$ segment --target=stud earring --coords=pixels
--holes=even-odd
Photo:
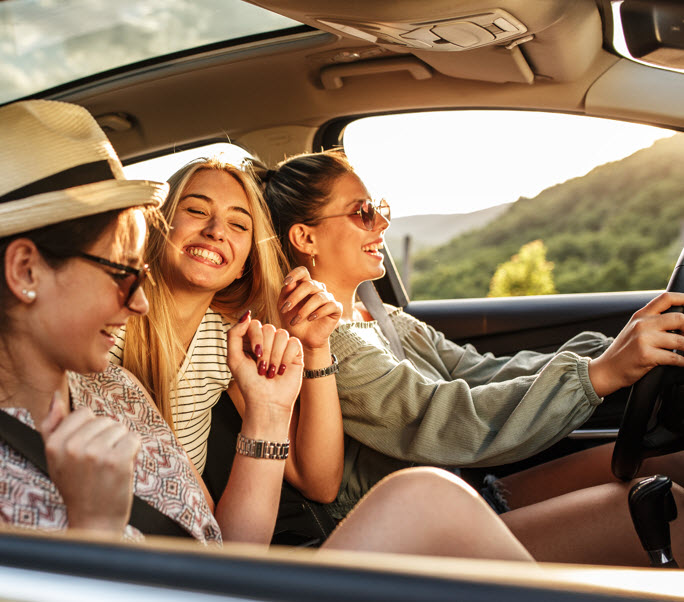
[[[311,261],[312,267],[315,267],[316,264],[315,259],[315,254],[312,253],[311,256]]]
[[[36,292],[37,291],[33,290],[22,289],[22,294],[30,301],[32,301],[36,299]]]

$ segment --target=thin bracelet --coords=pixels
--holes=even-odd
[[[335,355],[331,353],[332,364],[326,368],[316,369],[311,370],[305,369],[303,371],[303,378],[307,379],[311,379],[325,377],[339,372],[339,368],[338,361]]]
[[[249,457],[282,460],[288,459],[290,442],[288,438],[283,442],[275,442],[264,440],[259,440],[246,437],[240,432],[237,437],[236,452]]]

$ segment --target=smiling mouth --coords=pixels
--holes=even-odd
[[[201,247],[188,247],[185,249],[185,253],[190,256],[206,260],[208,262],[214,265],[220,265],[223,263],[223,259],[220,254]]]
[[[115,345],[116,337],[117,333],[121,330],[121,325],[115,325],[111,326],[106,326],[100,331],[109,341],[110,346]]]
[[[375,243],[367,245],[361,248],[363,252],[375,254],[379,252],[380,250],[384,248],[384,243],[380,242],[382,243]]]

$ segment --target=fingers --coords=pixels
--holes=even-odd
[[[65,442],[87,424],[93,421],[94,415],[92,411],[88,408],[83,407],[70,413],[62,419],[59,422],[51,431],[42,431],[43,436],[46,448],[46,452],[49,456],[51,452],[56,452],[64,446]],[[48,423],[51,419],[49,414],[44,423]],[[50,413],[55,411],[51,409]]]
[[[51,461],[59,463],[73,461],[80,457],[88,457],[97,462],[100,455],[116,445],[122,439],[127,435],[128,431],[124,425],[108,418],[98,417],[88,408],[83,407],[69,414],[49,436],[45,436],[46,454]]]
[[[285,314],[296,311],[295,315],[290,319],[290,325],[294,326],[302,320],[314,320],[322,315],[332,315],[336,312],[334,296],[327,292],[324,284],[314,280],[308,279],[297,281],[289,286],[283,287],[279,301],[280,314]],[[323,309],[327,303],[333,303],[333,305]]]
[[[303,350],[300,340],[294,337],[290,337],[287,342],[287,345],[282,357],[282,361],[284,365],[303,366]]]
[[[259,375],[269,378],[273,378],[278,374],[282,374],[286,368],[283,362],[283,356],[289,341],[289,334],[284,329],[276,329],[272,324],[266,324],[260,327],[260,339],[262,343],[261,355],[258,360],[257,369]]]
[[[286,369],[286,363],[282,360],[290,340],[289,335],[286,330],[277,329],[274,334],[270,355],[269,366],[266,374],[268,378],[273,378],[277,375],[282,375]]]
[[[654,350],[653,357],[654,365],[665,366],[673,366],[684,367],[684,356],[683,356],[676,352],[663,349]]]
[[[289,272],[287,276],[285,277],[283,285],[283,289],[293,290],[298,282],[304,280],[310,280],[310,274],[305,266],[298,266]]]
[[[298,311],[298,315],[307,320],[312,321],[320,318],[329,316],[337,318],[341,317],[342,309],[341,304],[337,303],[331,293],[321,291],[309,297]]]
[[[243,340],[251,325],[251,311],[246,311],[236,324],[231,327],[227,335],[227,345],[228,357],[235,361],[244,358],[243,344]]]
[[[266,375],[268,370],[276,329],[272,324],[266,324],[262,325],[257,322],[254,327],[250,329],[250,340],[252,344],[257,361],[258,374],[262,376]]]
[[[298,339],[292,339],[287,331],[282,329],[277,329],[271,324],[262,324],[257,320],[252,320],[247,313],[245,318],[231,328],[228,333],[228,352],[229,364],[234,372],[238,370],[240,364],[249,357],[251,361],[255,360],[256,370],[259,376],[264,376],[271,379],[284,373],[290,360],[296,353],[297,344],[301,348]],[[331,308],[326,309],[326,313],[337,312],[337,304],[330,302]],[[291,349],[294,344],[295,352]],[[289,341],[296,340],[296,344]]]
[[[649,314],[660,314],[672,307],[684,306],[684,293],[670,292],[664,292],[657,296],[634,315]]]

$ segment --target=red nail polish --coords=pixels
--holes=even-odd
[[[262,360],[259,364],[258,367],[258,374],[262,376],[266,374],[267,370],[267,366],[266,362]]]
[[[262,346],[259,344],[257,344],[254,349],[255,356],[258,358],[262,357],[263,353]]]
[[[271,379],[275,377],[276,371],[276,366],[273,364],[271,364],[268,369],[267,376],[267,378]]]
[[[251,313],[250,309],[249,311],[248,309],[239,319],[239,323],[242,323],[247,320],[247,319]]]
[[[283,364],[281,364],[278,369],[278,375],[280,375],[284,374],[285,370],[286,370],[286,366]]]

